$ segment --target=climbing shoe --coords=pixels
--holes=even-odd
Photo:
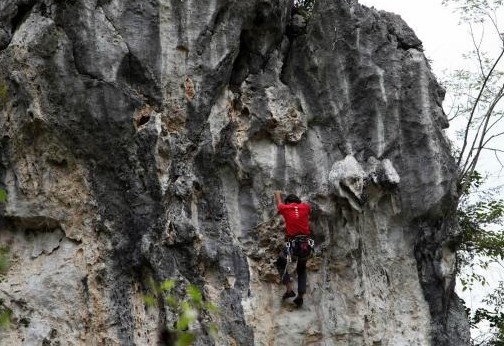
[[[301,307],[303,304],[303,298],[299,296],[297,297],[292,301],[296,304],[297,307]]]
[[[282,300],[283,300],[294,297],[296,294],[295,295],[294,291],[289,291],[291,292],[285,292],[283,296],[282,295]]]

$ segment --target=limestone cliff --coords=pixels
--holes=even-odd
[[[458,198],[455,185],[456,167],[442,130],[448,125],[441,107],[444,94],[431,72],[420,41],[400,17],[361,6],[354,0],[318,0],[309,19],[295,12],[291,0],[13,0],[0,2],[0,106],[1,149],[0,180],[9,197],[1,209],[0,241],[13,257],[8,271],[0,280],[0,302],[13,313],[11,327],[0,333],[1,342],[10,345],[155,345],[162,327],[172,325],[175,317],[166,304],[146,308],[143,298],[151,282],[174,277],[180,286],[191,282],[199,286],[206,298],[219,306],[217,341],[199,333],[198,345],[468,345],[468,326],[459,300],[454,293],[454,212]],[[298,194],[313,206],[312,228],[317,250],[309,265],[309,287],[304,306],[298,310],[279,300],[283,292],[274,269],[275,257],[282,244],[282,220],[276,215],[273,196],[275,190]]]

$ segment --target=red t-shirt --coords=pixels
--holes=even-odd
[[[311,209],[309,205],[305,203],[299,203],[301,204],[294,203],[284,204],[282,203],[278,205],[278,211],[284,218],[286,226],[286,236],[292,237],[298,235],[309,235],[310,232],[309,227],[309,218]]]

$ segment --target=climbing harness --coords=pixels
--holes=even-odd
[[[308,259],[313,252],[314,248],[314,240],[304,235],[299,235],[290,240],[286,243],[286,247],[288,255],[288,262],[290,262],[289,257],[294,256],[301,259]]]
[[[289,263],[292,263],[292,257],[296,257],[297,259],[306,260],[313,254],[315,244],[314,240],[304,235],[294,237],[285,243],[285,249],[286,263],[284,271],[282,275],[282,281],[288,271],[288,267]]]

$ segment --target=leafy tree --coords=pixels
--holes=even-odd
[[[464,290],[476,283],[487,284],[486,276],[479,272],[477,268],[486,269],[492,263],[500,263],[504,258],[504,235],[501,227],[504,219],[504,200],[498,196],[499,191],[484,189],[484,178],[477,170],[483,156],[489,160],[489,154],[493,155],[494,161],[504,167],[503,163],[504,111],[502,105],[504,94],[503,70],[504,60],[504,35],[499,27],[498,14],[502,10],[503,0],[443,0],[443,4],[455,6],[463,23],[468,26],[474,48],[464,56],[472,68],[455,70],[444,83],[454,100],[449,116],[452,124],[464,124],[458,134],[460,145],[456,152],[456,157],[459,168],[459,185],[461,196],[458,211],[459,222],[461,229],[461,243],[458,255],[459,277]],[[488,308],[479,308],[469,314],[472,327],[485,323],[493,328],[491,333],[473,341],[473,345],[504,345],[504,312],[502,308],[504,293],[501,282],[498,287],[482,301],[487,304]],[[494,39],[490,44],[493,52],[489,53],[485,47],[489,39]],[[490,36],[487,31],[490,27]]]
[[[9,249],[6,247],[0,247],[0,280],[2,279],[1,277],[6,273],[9,267]],[[4,300],[0,299],[0,329],[6,328],[10,325],[11,310],[3,305],[3,301]]]
[[[471,327],[477,327],[480,323],[485,322],[492,328],[490,332],[476,336],[473,341],[473,345],[484,346],[504,346],[504,340],[504,283],[500,282],[497,288],[483,300],[490,307],[490,310],[483,308],[478,308],[470,319]]]
[[[8,247],[2,247],[4,246],[0,247],[0,275],[4,275],[7,271],[9,266],[9,251]]]
[[[7,199],[7,192],[3,189],[0,188],[0,203],[2,203],[6,201]]]
[[[495,228],[502,225],[504,218],[504,200],[497,198],[492,194],[487,191],[478,195],[474,202],[471,202],[471,194],[467,193],[462,196],[457,213],[459,224],[462,230],[458,257],[459,263],[459,267],[469,269],[466,275],[460,275],[460,280],[464,290],[468,288],[475,282],[486,283],[485,277],[477,272],[476,267],[487,269],[489,264],[504,259],[504,234]],[[482,185],[483,179],[481,175],[475,171],[472,176],[470,188],[475,189]]]
[[[144,301],[147,306],[156,306],[158,302],[158,297],[162,296],[167,304],[177,316],[176,320],[172,328],[168,328],[163,334],[160,341],[165,345],[173,346],[187,346],[192,344],[196,339],[197,335],[191,328],[192,325],[197,324],[201,327],[212,337],[216,337],[218,329],[216,324],[210,321],[218,311],[218,308],[213,304],[204,300],[201,292],[197,286],[190,284],[184,290],[182,300],[176,293],[176,284],[174,279],[163,281],[160,285],[153,281],[150,282],[150,292],[144,296]]]

